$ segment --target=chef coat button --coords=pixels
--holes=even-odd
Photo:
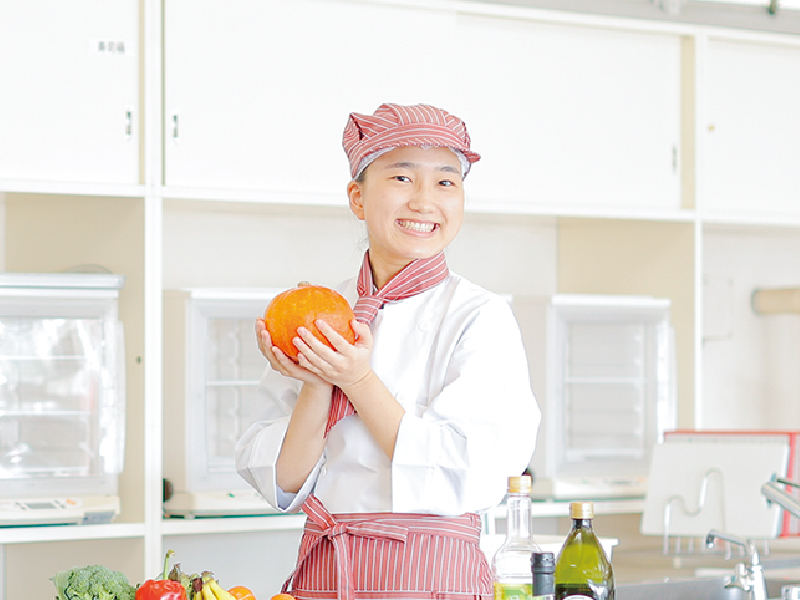
[[[427,321],[422,321],[418,324],[418,328],[422,331],[428,331],[430,328],[430,323]]]

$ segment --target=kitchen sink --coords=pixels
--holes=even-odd
[[[738,589],[725,587],[731,578],[727,577],[695,578],[691,579],[617,584],[616,589],[615,600],[752,600],[752,593]],[[781,587],[792,585],[800,586],[800,578],[794,581],[767,578],[767,594],[770,599],[781,599]]]
[[[669,579],[662,581],[647,581],[631,583],[617,583],[615,600],[753,600],[752,592],[747,592],[741,589],[724,587],[732,580],[732,575],[719,575],[715,576],[680,579]],[[791,585],[800,586],[800,577],[771,576],[767,570],[766,583],[768,599],[781,599],[781,587]],[[799,564],[797,560],[790,561],[775,561],[775,568],[790,567],[795,567]]]
[[[618,584],[616,587],[615,600],[750,600],[751,597],[749,593],[739,589],[726,589],[725,585],[731,580],[726,576],[710,578],[703,578]]]

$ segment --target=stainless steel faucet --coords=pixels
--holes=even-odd
[[[717,538],[740,546],[745,549],[749,557],[749,564],[739,563],[736,566],[733,579],[726,587],[731,588],[738,588],[752,593],[753,600],[767,600],[767,591],[766,582],[758,551],[754,542],[732,535],[720,532],[712,529],[706,536],[705,543],[707,548],[714,548]]]
[[[774,502],[796,517],[800,518],[800,500],[785,490],[782,486],[796,486],[800,487],[800,483],[791,482],[784,479],[780,479],[773,475],[771,481],[761,486],[761,493],[767,498],[768,503]]]

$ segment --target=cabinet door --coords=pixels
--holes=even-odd
[[[705,156],[706,166],[705,196],[708,209],[723,211],[757,211],[761,213],[800,214],[800,110],[800,48],[718,40],[710,42],[708,62],[708,115]]]
[[[75,0],[67,3],[54,0],[31,0],[24,2],[6,2],[0,3],[0,144],[0,178],[20,180],[38,180],[119,184],[137,184],[139,180],[138,111],[138,1]]]
[[[384,102],[414,103],[423,101],[433,104],[446,101],[450,82],[440,57],[453,55],[450,39],[453,16],[443,12],[350,2],[302,0],[171,0],[165,6],[166,183],[170,186],[263,190],[309,194],[339,194],[343,204],[349,168],[340,141],[349,112],[371,112]]]
[[[458,23],[458,37],[465,43],[464,76],[460,85],[459,109],[468,115],[476,150],[484,155],[467,184],[476,200],[497,198],[514,203],[606,207],[673,209],[680,207],[678,161],[680,122],[680,42],[679,37],[506,19],[462,16]]]

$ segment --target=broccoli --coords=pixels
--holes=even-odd
[[[135,589],[123,573],[111,570],[101,565],[91,565],[84,567],[75,567],[61,571],[51,578],[56,588],[57,593],[56,600],[135,600]]]

